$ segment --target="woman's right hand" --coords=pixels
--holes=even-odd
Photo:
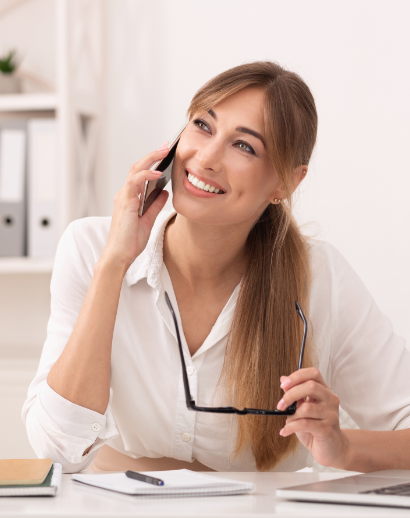
[[[155,220],[167,201],[168,191],[162,191],[158,197],[142,217],[138,216],[140,202],[139,197],[144,191],[145,181],[157,179],[162,173],[149,170],[156,162],[163,159],[169,151],[168,147],[164,145],[159,149],[147,155],[139,161],[132,165],[128,173],[126,183],[114,198],[114,207],[109,236],[102,258],[123,267],[125,272],[146,246]]]

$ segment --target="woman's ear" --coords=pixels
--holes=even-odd
[[[293,183],[291,195],[295,191],[307,174],[308,166],[306,165],[302,165],[295,168],[293,174]],[[284,191],[281,184],[281,186],[273,192],[269,199],[270,202],[274,204],[276,203],[280,203],[285,197]]]
[[[281,202],[284,198],[285,196],[281,186],[273,192],[269,198],[269,202],[272,204],[276,204]]]
[[[306,165],[302,165],[295,168],[294,173],[294,185],[293,192],[298,187],[307,174],[308,166]]]

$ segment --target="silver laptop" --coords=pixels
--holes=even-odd
[[[276,490],[276,496],[280,498],[301,501],[326,502],[383,506],[410,507],[410,470],[388,470],[359,475],[327,481],[320,481]]]

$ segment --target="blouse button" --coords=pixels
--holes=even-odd
[[[101,429],[101,425],[99,423],[95,422],[96,423],[93,423],[91,427],[94,432],[99,432]]]
[[[194,374],[195,370],[196,369],[192,366],[188,366],[187,369],[188,376],[189,374],[190,376]]]
[[[186,433],[183,433],[181,436],[183,441],[185,442],[189,442],[191,438],[190,434]]]

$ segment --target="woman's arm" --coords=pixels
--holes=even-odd
[[[339,399],[331,392],[317,368],[307,368],[295,372],[289,376],[281,378],[281,386],[285,393],[277,408],[282,410],[297,401],[297,409],[295,414],[286,418],[286,423],[280,434],[285,437],[295,432],[302,444],[311,451],[315,459],[322,465],[350,471],[367,472],[391,469],[410,469],[410,429],[403,430],[389,431],[341,430],[339,423]]]
[[[166,156],[169,148],[165,147],[148,155],[132,166],[128,174],[126,183],[116,196],[114,202],[114,209],[108,241],[100,259],[96,263],[92,280],[71,336],[62,353],[49,372],[47,379],[48,384],[56,393],[73,403],[104,415],[109,399],[110,371],[112,340],[121,287],[125,273],[134,260],[144,249],[148,241],[151,230],[157,216],[167,201],[168,192],[163,191],[142,218],[138,216],[139,198],[146,180],[156,179],[160,173],[147,170],[156,162]]]
[[[410,468],[410,393],[409,386],[410,354],[405,345],[405,341],[394,333],[391,322],[380,310],[362,281],[344,257],[331,245],[324,243],[311,248],[312,281],[311,306],[312,327],[318,334],[311,339],[317,348],[317,357],[325,379],[316,368],[302,369],[280,379],[285,395],[277,408],[282,408],[298,400],[296,413],[288,418],[281,435],[296,433],[300,441],[310,450],[317,461],[322,465],[365,472],[393,468]],[[362,430],[340,430],[339,417],[339,398],[343,407]]]
[[[109,398],[110,378],[111,347],[116,315],[123,278],[125,274],[124,267],[108,258],[102,258],[95,266],[93,278],[86,296],[75,327],[71,336],[63,352],[48,374],[47,382],[52,389],[64,398],[78,405],[103,414],[107,407]]]
[[[341,465],[340,469],[367,473],[368,472],[391,469],[397,469],[410,470],[410,429],[405,430],[387,431],[345,430],[342,431],[346,439],[346,451],[343,459],[341,459]]]

